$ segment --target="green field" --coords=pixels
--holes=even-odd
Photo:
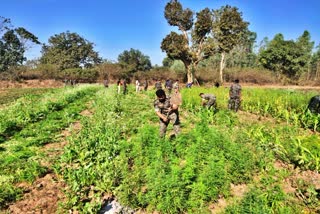
[[[56,89],[44,88],[11,88],[9,89],[0,89],[0,109],[4,104],[8,104],[16,100],[21,97],[26,96],[34,95],[35,96],[43,94],[43,93],[55,90]]]
[[[60,206],[60,212],[65,213],[69,210],[77,210],[81,213],[98,213],[103,204],[103,197],[107,195],[115,197],[122,205],[134,210],[149,213],[209,213],[213,212],[230,213],[316,213],[320,211],[320,185],[307,176],[298,176],[306,172],[315,177],[320,168],[320,155],[319,116],[306,111],[307,102],[316,92],[304,92],[292,90],[243,88],[242,110],[237,113],[227,111],[228,88],[202,88],[182,89],[183,104],[180,108],[181,133],[176,139],[170,139],[169,135],[173,131],[171,124],[165,139],[159,138],[158,119],[153,108],[154,90],[136,94],[130,85],[128,95],[117,95],[115,85],[107,89],[96,85],[85,85],[71,88],[54,89],[35,95],[24,96],[5,105],[0,111],[0,207],[5,211],[9,204],[21,199],[24,191],[16,185],[21,182],[32,182],[53,170],[67,185],[65,192],[67,199]],[[60,133],[76,121],[80,122],[82,126],[81,130],[66,139],[68,143],[63,149],[63,154],[52,158],[50,167],[40,164],[47,158],[42,149],[45,145],[61,141],[63,137]],[[199,92],[216,94],[217,98],[218,110],[214,112],[203,109],[200,104]],[[88,108],[93,115],[85,116],[79,113]],[[243,190],[240,195],[235,193],[241,186]]]

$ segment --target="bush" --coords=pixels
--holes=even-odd
[[[234,68],[230,69],[226,69],[224,74],[224,78],[226,82],[232,82],[235,80],[233,79],[238,79],[243,83],[248,83],[264,85],[267,84],[274,84],[278,82],[276,78],[276,75],[270,71],[265,69],[251,69],[253,68],[239,69]]]
[[[75,80],[78,82],[85,83],[83,82],[92,83],[96,82],[99,76],[99,72],[97,70],[93,69],[72,68],[71,68],[70,69],[66,69],[60,72],[60,76],[59,74],[60,79],[64,79]]]

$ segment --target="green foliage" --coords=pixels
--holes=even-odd
[[[240,203],[240,204],[227,207],[224,213],[231,213],[235,214],[240,213],[264,213],[268,214],[277,213],[299,213],[302,211],[297,209],[298,206],[293,206],[287,203],[287,199],[286,196],[279,186],[276,185],[272,187],[265,187],[267,188],[262,187],[258,188],[257,187],[253,188],[248,192]]]
[[[58,90],[53,94],[48,93],[41,96],[34,96],[30,95],[29,98],[34,104],[32,107],[33,113],[27,110],[23,113],[30,113],[30,118],[23,125],[23,130],[12,130],[12,133],[3,133],[6,134],[11,134],[11,138],[4,138],[0,152],[1,157],[0,161],[0,189],[2,190],[0,196],[0,207],[8,205],[8,203],[16,201],[20,196],[21,190],[15,186],[16,183],[24,181],[29,182],[33,182],[37,177],[41,177],[49,170],[40,163],[44,160],[54,162],[54,158],[45,156],[39,148],[48,143],[53,143],[60,140],[61,131],[66,128],[80,116],[79,112],[86,108],[85,102],[93,95],[97,89],[96,87],[82,87],[79,89],[72,88],[72,93],[67,88]],[[51,99],[64,95],[63,90],[69,91],[70,95],[62,98],[67,100],[67,103],[59,102],[47,102],[47,96]],[[42,100],[46,100],[46,107],[51,110],[47,112],[43,111]],[[12,113],[18,115],[12,107],[10,111],[4,110],[5,113]],[[6,124],[7,116],[1,125]],[[77,94],[77,96],[70,96],[73,93]],[[17,120],[15,125],[20,125]],[[1,178],[6,178],[3,183]],[[23,98],[15,102],[23,101]],[[0,113],[3,113],[1,109]]]
[[[60,72],[61,74],[61,79],[67,79],[76,80],[79,82],[93,83],[97,81],[99,74],[99,73],[97,70],[93,69],[73,68],[69,68],[71,69],[66,69]]]
[[[15,103],[5,108],[1,109],[0,116],[2,119],[0,122],[0,136],[4,138],[8,138],[25,127],[25,126],[31,122],[36,122],[42,120],[50,113],[55,111],[60,110],[76,100],[76,99],[80,98],[86,94],[85,90],[86,91],[94,90],[96,89],[86,86],[75,89],[68,89],[64,91],[62,89],[60,90],[61,94],[57,94],[59,90],[55,93],[52,94],[48,93],[46,97],[45,97],[40,100],[32,96],[27,96],[17,100]]]
[[[184,64],[188,64],[187,65],[191,63],[191,53],[189,53],[188,42],[184,36],[176,33],[177,32],[172,32],[164,38],[161,44],[161,49],[166,52],[169,57],[173,59],[181,60]]]
[[[175,0],[170,0],[165,7],[165,14],[164,14],[166,19],[171,26],[178,26],[181,31],[187,31],[191,29],[193,25],[193,12],[189,9],[183,9],[181,4],[179,1]]]
[[[171,67],[174,62],[175,61],[169,58],[170,57],[165,57],[162,62],[164,68],[165,67]]]
[[[37,37],[28,31],[24,28],[20,27],[16,28],[12,28],[10,19],[5,18],[0,16],[0,56],[1,54],[0,61],[0,72],[8,71],[8,69],[22,64],[26,59],[24,56],[24,54],[27,48],[26,43],[28,41],[36,44],[40,44]]]
[[[21,197],[22,193],[22,190],[14,187],[11,183],[7,181],[10,181],[4,177],[1,176],[0,179],[0,209],[6,208],[8,202],[12,202],[16,201],[17,198]]]
[[[251,179],[255,161],[252,152],[246,150],[244,146],[230,140],[226,135],[211,127],[206,120],[206,112],[198,112],[202,120],[197,122],[194,129],[180,135],[174,140],[160,139],[158,135],[157,118],[149,104],[154,97],[154,92],[139,96],[130,93],[126,96],[116,95],[114,91],[104,91],[99,95],[99,99],[95,101],[95,115],[84,122],[83,128],[77,136],[73,136],[67,149],[61,160],[62,166],[58,168],[70,186],[69,196],[71,201],[65,205],[67,209],[87,210],[88,204],[83,201],[93,201],[93,192],[100,195],[106,192],[112,192],[121,203],[132,208],[144,208],[150,212],[157,211],[167,213],[188,212],[208,212],[208,205],[210,201],[216,200],[220,197],[229,195],[230,182],[246,182]],[[91,203],[89,208],[98,212],[98,205]],[[144,125],[146,120],[150,121],[148,125]]]
[[[310,35],[306,30],[303,35],[299,38],[297,42],[290,40],[284,40],[283,35],[278,33],[271,42],[267,45],[266,49],[261,52],[259,56],[259,61],[262,66],[275,72],[283,74],[291,78],[296,78],[300,76],[302,72],[307,70],[310,64],[311,53],[313,46],[313,42],[310,41]]]
[[[213,10],[213,30],[212,30],[216,51],[221,54],[220,65],[220,80],[221,84],[224,81],[223,76],[223,71],[225,67],[225,55],[234,49],[238,45],[245,42],[244,38],[248,38],[248,31],[249,33],[248,27],[249,23],[244,21],[242,17],[242,13],[238,11],[238,7],[233,7],[226,5],[217,10]]]
[[[304,205],[282,190],[281,182],[289,172],[272,169],[276,158],[294,163],[301,162],[299,166],[312,169],[319,169],[319,138],[297,125],[284,124],[279,118],[280,124],[255,121],[243,122],[244,112],[235,113],[227,110],[228,88],[202,88],[182,89],[183,103],[180,109],[182,132],[175,139],[159,138],[157,117],[152,106],[155,95],[153,90],[137,94],[131,85],[127,86],[130,92],[126,95],[118,94],[112,85],[107,89],[100,87],[80,87],[59,89],[56,93],[48,93],[41,97],[31,96],[17,101],[0,111],[17,117],[25,121],[21,126],[23,130],[15,130],[9,139],[4,139],[0,149],[0,154],[7,154],[0,161],[0,206],[5,206],[9,202],[17,200],[20,194],[19,189],[12,186],[18,181],[32,181],[47,170],[38,163],[45,157],[38,148],[46,143],[58,141],[61,130],[77,119],[81,119],[82,129],[68,138],[68,143],[55,166],[56,173],[60,174],[68,185],[66,192],[67,199],[63,208],[67,210],[80,211],[86,213],[96,213],[100,211],[103,195],[112,194],[121,204],[136,210],[165,213],[210,213],[210,206],[221,198],[228,200],[231,195],[231,185],[245,185],[250,188],[243,198],[230,198],[234,201],[226,208],[225,213],[293,213],[307,206],[314,210],[318,209],[317,191],[311,184],[299,183],[297,189],[298,197],[303,198]],[[247,89],[243,91],[243,111],[256,110],[258,114],[269,115],[270,109],[273,114],[286,106],[290,106],[290,112],[294,112],[301,107],[301,100],[307,98],[306,94],[292,91]],[[218,111],[210,111],[201,107],[199,92],[214,93],[217,97]],[[79,113],[90,97],[93,115],[89,117],[80,117]],[[21,120],[11,119],[11,123],[21,124]],[[168,135],[172,130],[171,124],[168,126]],[[17,110],[25,110],[21,115]],[[6,114],[0,114],[3,119]]]
[[[227,5],[213,11],[213,31],[214,37],[217,42],[218,48],[219,53],[228,53],[240,42],[247,31],[247,26],[248,28],[249,23],[244,21],[242,18],[242,13],[238,11],[238,8]]]
[[[212,53],[212,44],[208,41],[211,41],[208,34],[212,31],[211,18],[212,16],[209,9],[207,8],[203,10],[196,14],[197,19],[194,22],[194,14],[189,8],[183,9],[183,8],[180,2],[176,0],[171,0],[173,1],[168,2],[165,8],[165,16],[170,26],[177,26],[182,33],[183,34],[179,34],[175,32],[172,32],[164,38],[161,44],[161,49],[166,52],[168,57],[175,60],[181,60],[184,64],[187,71],[188,82],[192,82],[194,70],[199,62],[209,57]]]
[[[141,51],[137,50],[131,48],[128,52],[126,49],[123,53],[119,54],[118,59],[119,64],[121,65],[127,74],[131,74],[136,72],[139,71],[147,71],[151,69],[151,62],[149,58],[149,56],[144,55]]]
[[[181,73],[184,74],[185,72],[185,68],[183,62],[182,62],[179,60],[174,60],[171,66],[170,65],[170,70],[171,70],[177,73]]]
[[[48,44],[43,45],[42,52],[41,63],[46,64],[50,64],[57,65],[59,70],[63,70],[69,68],[78,68],[82,66],[86,68],[92,67],[92,66],[101,62],[101,59],[96,51],[93,50],[94,44],[85,39],[76,33],[72,33],[68,31],[49,37]]]

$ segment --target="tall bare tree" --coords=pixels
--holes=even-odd
[[[197,13],[196,14],[196,19],[194,22],[194,13],[188,8],[184,9],[179,1],[175,0],[170,0],[172,1],[168,2],[165,8],[165,17],[168,21],[169,25],[178,27],[180,33],[172,32],[164,38],[161,44],[161,49],[166,52],[170,59],[180,60],[183,62],[187,72],[187,81],[191,83],[194,79],[194,73],[199,62],[209,57],[213,52],[213,45],[212,40],[209,36],[212,29],[212,15],[210,10],[206,8]]]

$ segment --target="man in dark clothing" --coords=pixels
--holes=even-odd
[[[157,90],[162,89],[162,85],[160,80],[157,80],[155,84],[155,89]]]
[[[316,113],[320,114],[320,95],[318,95],[313,97],[312,97],[309,102],[308,107],[308,109],[311,111],[309,112]]]
[[[126,79],[124,79],[122,85],[123,83],[123,93],[124,95],[127,94],[127,84]]]
[[[144,91],[147,91],[148,87],[148,81],[149,80],[145,79],[144,86]]]
[[[104,87],[108,88],[109,87],[109,83],[108,79],[105,79],[103,83],[104,85]]]
[[[241,91],[242,89],[239,83],[239,81],[237,78],[231,86],[229,92],[229,97],[228,108],[236,112],[238,111],[241,103]]]
[[[171,79],[167,79],[165,84],[165,88],[168,90],[169,96],[171,94],[173,86],[173,83]]]
[[[173,104],[170,102],[170,98],[166,97],[165,91],[161,89],[160,89],[156,91],[156,94],[157,98],[154,102],[154,108],[156,113],[160,120],[160,137],[164,137],[166,133],[167,127],[170,121],[173,123],[173,129],[175,133],[175,137],[180,131],[180,125],[178,109],[178,105]]]
[[[211,94],[207,94],[201,93],[199,95],[202,99],[202,105],[207,107],[209,109],[212,107],[216,108],[216,99],[215,95]]]

